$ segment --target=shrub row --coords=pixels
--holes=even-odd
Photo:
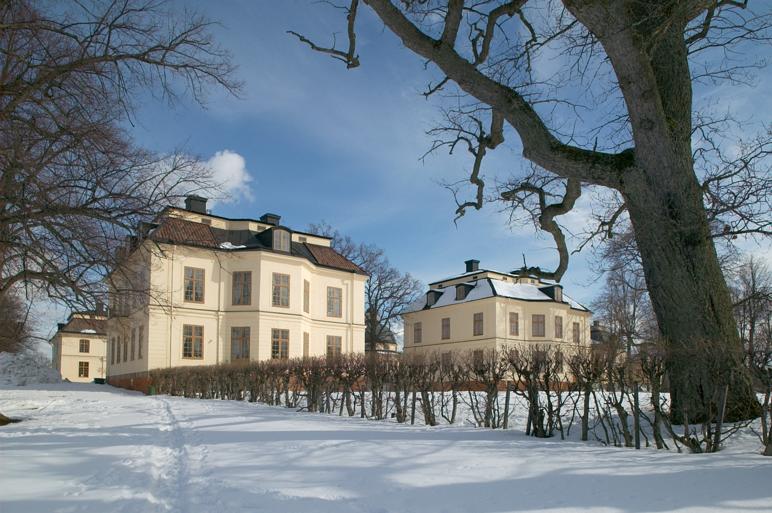
[[[659,449],[669,448],[667,437],[680,452],[682,446],[693,452],[717,451],[723,438],[741,425],[722,426],[721,397],[714,397],[707,401],[701,424],[676,430],[671,422],[665,378],[666,353],[661,346],[650,343],[633,358],[613,346],[598,350],[574,348],[569,356],[552,347],[529,346],[523,349],[491,350],[422,355],[346,355],[333,358],[309,358],[236,363],[222,365],[163,369],[150,372],[151,384],[157,393],[204,399],[242,400],[295,408],[302,411],[352,416],[377,420],[392,419],[399,423],[423,423],[431,426],[468,420],[481,427],[506,429],[515,406],[526,408],[526,434],[537,437],[568,436],[574,423],[580,427],[582,440],[593,438],[605,444],[632,447],[655,445]],[[645,390],[643,404],[638,393]]]

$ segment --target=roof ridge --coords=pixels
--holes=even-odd
[[[308,235],[325,239],[331,240],[332,237],[295,229],[282,225],[273,225],[259,219],[251,218],[232,218],[219,215],[208,212],[204,213],[192,211],[182,207],[172,205],[168,205],[158,214],[157,218],[170,217],[166,212],[173,209],[211,217],[228,221],[251,222],[266,225],[273,227],[281,227],[287,229],[293,233],[297,233],[303,235]],[[188,221],[192,223],[196,221]]]

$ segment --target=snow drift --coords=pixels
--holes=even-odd
[[[2,352],[0,355],[0,385],[21,386],[42,383],[57,383],[62,381],[61,375],[59,371],[52,368],[49,361],[43,355],[30,353],[12,353]]]

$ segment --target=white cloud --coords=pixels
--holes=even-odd
[[[251,201],[255,198],[250,185],[253,179],[246,167],[246,162],[243,156],[228,149],[216,152],[214,156],[204,163],[211,171],[213,181],[220,185],[220,189],[224,196],[218,200],[228,203],[243,200]],[[215,199],[212,204],[217,203]]]

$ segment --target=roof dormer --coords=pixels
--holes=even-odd
[[[426,295],[426,307],[431,307],[436,304],[440,297],[442,296],[443,292],[439,290],[429,290]]]
[[[456,285],[456,293],[455,297],[456,301],[460,301],[466,299],[468,294],[474,287],[474,285],[467,283],[464,283]]]
[[[288,230],[281,228],[272,228],[272,247],[275,251],[290,252],[290,234]]]
[[[557,302],[563,302],[562,286],[558,284],[546,286],[544,287],[540,287],[539,290]]]

